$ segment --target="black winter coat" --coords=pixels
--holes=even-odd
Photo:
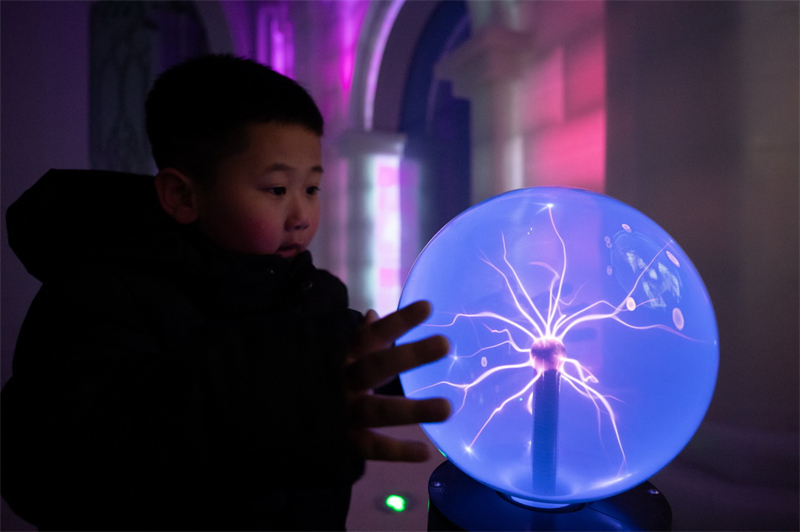
[[[361,474],[363,463],[347,442],[341,371],[346,347],[361,317],[348,309],[346,289],[338,279],[314,267],[307,251],[291,261],[277,256],[247,256],[220,251],[190,226],[180,226],[160,210],[151,177],[105,171],[51,171],[7,210],[9,242],[30,273],[44,283],[29,310],[18,339],[11,379],[2,393],[2,494],[19,515],[45,530],[170,530],[343,529],[352,482]]]

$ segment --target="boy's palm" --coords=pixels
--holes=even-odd
[[[369,429],[379,427],[444,421],[450,415],[450,404],[446,399],[438,398],[420,400],[372,394],[372,390],[387,382],[403,371],[440,359],[449,352],[449,342],[442,336],[433,336],[416,342],[394,347],[395,340],[425,320],[430,313],[430,304],[421,300],[380,319],[372,309],[367,313],[365,322],[348,354],[345,371],[345,383],[353,442],[366,459],[417,462],[427,460],[428,448],[423,442],[398,440],[375,432]]]

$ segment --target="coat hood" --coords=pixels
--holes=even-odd
[[[99,260],[120,254],[163,246],[169,238],[171,219],[161,210],[155,190],[153,176],[138,175],[109,171],[65,170],[51,170],[9,207],[6,216],[9,244],[31,275],[43,282],[68,267],[75,267],[86,261]]]

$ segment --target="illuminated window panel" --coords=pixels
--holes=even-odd
[[[375,230],[372,246],[372,284],[374,291],[375,310],[382,316],[396,310],[402,288],[401,269],[401,216],[399,176],[400,157],[396,155],[377,155],[372,157],[370,167],[371,181],[373,185],[373,195],[371,199],[374,209]]]

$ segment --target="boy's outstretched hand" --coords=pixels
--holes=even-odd
[[[345,390],[347,397],[352,440],[365,459],[416,462],[427,460],[429,447],[423,442],[398,440],[369,430],[378,427],[445,421],[450,413],[450,403],[444,398],[414,400],[403,397],[376,395],[371,391],[407,370],[440,359],[448,353],[450,347],[447,339],[442,336],[435,336],[400,346],[393,346],[395,340],[425,320],[431,312],[430,303],[420,300],[380,319],[372,309],[367,313],[365,323],[359,331],[347,357],[345,372]]]

